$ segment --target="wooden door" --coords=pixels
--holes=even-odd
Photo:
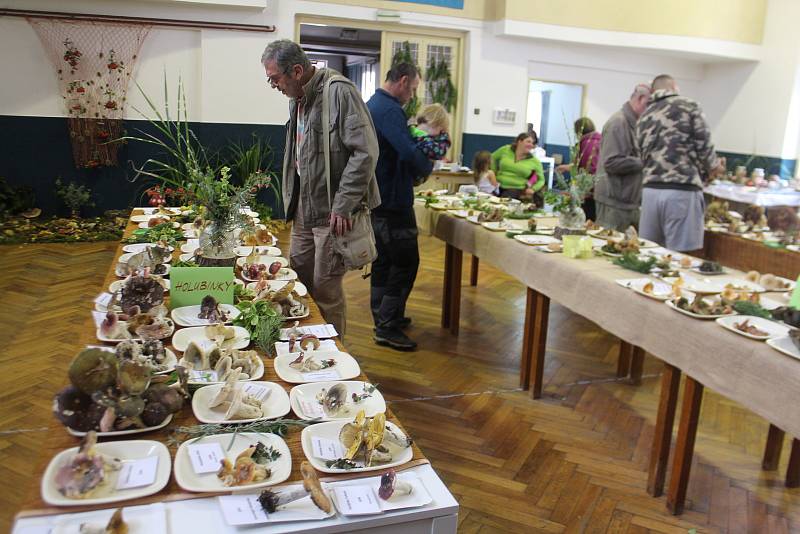
[[[460,45],[460,39],[432,34],[410,33],[391,31],[383,31],[382,35],[381,58],[380,64],[381,70],[381,81],[385,80],[386,75],[391,65],[392,56],[408,41],[411,54],[422,72],[422,78],[417,93],[421,106],[432,103],[432,98],[426,80],[426,74],[433,62],[445,61],[450,71],[452,82],[458,92],[458,97],[454,106],[450,111],[450,133],[452,145],[447,157],[452,160],[460,155],[462,127],[462,94],[463,90],[460,83],[462,64]]]

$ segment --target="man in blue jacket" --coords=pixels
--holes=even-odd
[[[412,350],[418,345],[401,330],[410,325],[411,319],[405,316],[406,302],[414,284],[419,264],[416,222],[413,209],[414,195],[413,188],[416,178],[428,176],[432,170],[432,163],[416,146],[408,128],[407,119],[402,107],[411,99],[420,81],[420,73],[416,66],[408,63],[401,63],[390,68],[382,88],[377,90],[367,103],[377,134],[379,146],[379,156],[376,169],[376,175],[382,203],[371,213],[378,255],[372,266],[371,287],[371,306],[375,327],[375,342],[400,350]]]

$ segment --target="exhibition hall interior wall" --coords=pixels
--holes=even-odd
[[[552,0],[531,2],[466,0],[463,10],[377,0],[351,1],[267,0],[265,4],[250,0],[232,2],[167,0],[136,1],[132,0],[7,0],[4,7],[27,9],[275,25],[275,33],[182,29],[153,29],[142,48],[134,80],[157,105],[163,105],[164,76],[170,89],[176,89],[179,77],[186,91],[189,115],[204,140],[227,138],[246,140],[254,133],[268,139],[280,159],[288,105],[285,97],[268,86],[259,59],[268,40],[295,37],[296,17],[307,14],[356,21],[375,21],[379,9],[395,9],[401,25],[458,31],[465,33],[462,124],[462,151],[467,164],[475,150],[497,148],[525,129],[529,79],[585,84],[585,113],[599,127],[624,103],[636,83],[646,83],[656,74],[669,73],[676,78],[684,94],[701,102],[712,128],[718,150],[743,158],[759,154],[785,174],[792,174],[800,147],[800,51],[791,25],[800,17],[800,5],[792,0],[735,1],[710,25],[706,19],[711,0],[683,2],[686,17],[665,16],[660,31],[653,28],[652,17],[639,9],[634,16],[582,17],[559,19],[554,13],[537,17],[530,4],[540,10],[555,9]],[[5,147],[0,156],[0,174],[11,183],[30,183],[45,197],[59,175],[86,182],[99,191],[102,207],[123,207],[134,201],[138,184],[118,185],[129,170],[77,171],[71,163],[62,102],[58,92],[56,74],[31,26],[22,18],[0,17],[0,67],[5,74],[0,101],[0,142]],[[130,87],[128,116],[134,128],[147,106],[137,87]],[[517,111],[514,124],[494,123],[493,109],[506,108]],[[592,1],[572,0],[578,8],[593,10]],[[634,10],[636,2],[621,1],[621,10]],[[128,146],[129,157],[142,156],[137,147]],[[631,20],[653,33],[634,31]],[[55,209],[52,202],[43,202],[45,208]]]

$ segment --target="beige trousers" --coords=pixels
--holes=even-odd
[[[325,320],[334,325],[340,336],[344,336],[346,328],[346,305],[342,283],[343,277],[346,271],[341,256],[333,250],[333,240],[328,226],[305,227],[297,216],[292,224],[290,250],[290,265],[298,274],[298,278],[308,289],[310,294],[318,306]]]

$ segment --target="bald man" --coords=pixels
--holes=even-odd
[[[705,181],[725,171],[725,159],[717,157],[709,128],[699,105],[694,101],[680,95],[678,85],[672,77],[665,74],[653,79],[650,103],[638,121],[636,138],[638,151],[643,164],[643,181],[642,202],[639,231],[641,237],[655,241],[669,249],[682,252],[697,251],[703,247],[705,205],[702,190]]]

